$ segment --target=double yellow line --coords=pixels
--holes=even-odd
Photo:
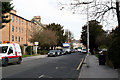
[[[83,61],[84,63],[84,58],[83,58],[76,70],[79,70],[82,65]]]

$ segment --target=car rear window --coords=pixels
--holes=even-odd
[[[0,47],[0,53],[6,53],[8,48],[8,46],[4,46]]]

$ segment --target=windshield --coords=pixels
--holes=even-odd
[[[78,49],[82,49],[82,47],[78,47]]]
[[[62,48],[69,48],[69,46],[65,46]]]
[[[56,50],[50,50],[50,52],[56,52]]]
[[[4,46],[0,47],[0,53],[6,53],[8,48],[8,46]]]

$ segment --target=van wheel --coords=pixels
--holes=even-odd
[[[20,56],[17,63],[17,64],[21,64],[22,59],[21,58]]]
[[[8,59],[6,58],[4,59],[3,60],[3,65],[4,67],[8,65]]]

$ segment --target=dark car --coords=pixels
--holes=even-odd
[[[81,53],[82,52],[83,53],[87,53],[87,50],[86,49],[82,49]]]
[[[72,49],[71,52],[74,53],[77,51],[74,49]]]
[[[62,55],[68,54],[65,52],[67,51],[62,50],[61,53],[62,51]]]

